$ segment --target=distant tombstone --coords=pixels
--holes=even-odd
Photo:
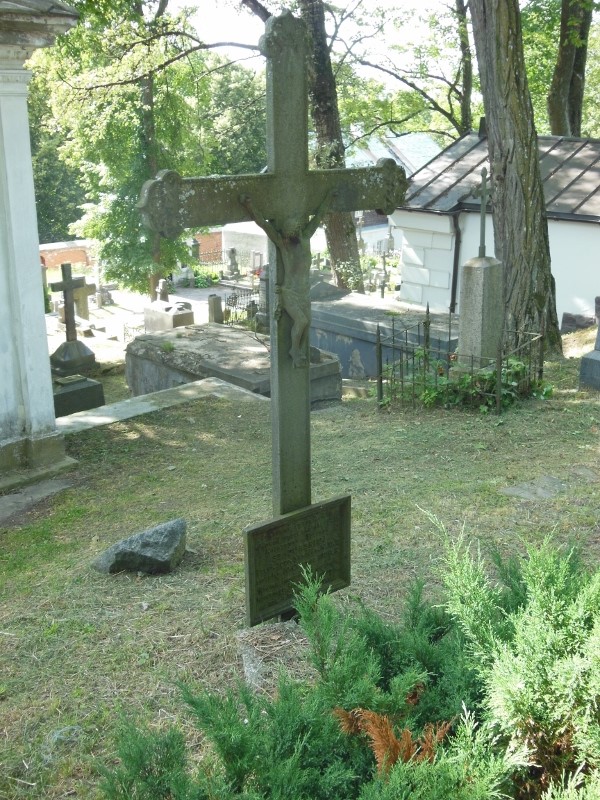
[[[229,248],[226,252],[228,263],[226,269],[224,273],[225,277],[232,278],[239,277],[240,273],[239,270],[239,266],[237,260],[237,253],[235,248]]]
[[[85,277],[72,277],[70,263],[61,264],[62,281],[50,283],[50,287],[53,292],[63,292],[66,334],[66,341],[60,345],[50,358],[51,367],[54,373],[63,376],[72,375],[89,371],[95,367],[95,355],[85,344],[77,339],[77,332],[75,318],[74,290],[78,289],[85,285]]]
[[[94,283],[88,284],[84,282],[84,285],[74,289],[73,292],[73,297],[75,305],[75,312],[77,317],[85,320],[89,320],[89,311],[88,298],[93,295],[96,296],[96,284]]]
[[[270,315],[269,292],[269,277],[268,264],[259,277],[259,297],[258,308],[255,320],[259,331],[265,333],[269,332],[270,328]]]
[[[168,303],[169,299],[168,284],[165,279],[160,279],[157,286],[156,293],[156,300],[164,303]]]
[[[209,321],[218,324],[224,324],[224,317],[222,305],[222,298],[216,294],[210,294],[208,298],[208,307]]]
[[[149,333],[165,331],[194,324],[194,315],[191,304],[186,301],[173,301],[169,300],[168,285],[166,279],[160,279],[156,291],[157,299],[144,308],[144,319],[145,331]]]
[[[463,264],[461,276],[458,352],[458,363],[464,367],[478,368],[491,360],[495,360],[502,345],[504,318],[503,283],[503,266],[496,258],[486,256],[485,239],[485,227],[487,198],[487,171],[484,167],[482,171],[482,184],[479,193],[481,197],[481,221],[479,255]]]
[[[582,358],[580,368],[580,385],[585,388],[600,390],[600,328],[599,326],[596,338],[595,346],[594,350],[586,354]]]

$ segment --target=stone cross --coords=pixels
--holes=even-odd
[[[88,297],[96,294],[96,284],[94,283],[89,284],[85,283],[82,287],[73,289],[73,295],[75,306],[76,315],[82,319],[89,320],[89,312]]]
[[[486,232],[486,214],[487,204],[489,196],[487,184],[487,170],[484,166],[481,171],[481,175],[482,181],[475,194],[481,198],[480,225],[480,244],[478,254],[478,258],[486,258],[486,252],[485,238]]]
[[[50,287],[53,292],[62,292],[64,300],[65,326],[66,328],[66,342],[77,341],[77,335],[75,319],[75,309],[74,290],[82,288],[85,284],[85,276],[73,277],[70,263],[61,264],[62,281],[50,283]]]
[[[309,240],[326,213],[378,208],[390,214],[403,200],[407,185],[403,170],[391,159],[382,159],[374,168],[310,170],[308,162],[308,108],[306,76],[308,41],[305,24],[287,12],[269,19],[259,45],[267,61],[267,172],[259,174],[183,179],[174,171],[164,171],[143,186],[139,205],[145,225],[167,237],[177,237],[184,229],[253,220],[263,228],[270,239],[269,250],[271,310],[271,382],[273,441],[273,504],[275,514],[283,514],[311,505],[309,335],[310,321],[309,277],[311,258]]]

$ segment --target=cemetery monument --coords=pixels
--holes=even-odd
[[[62,281],[50,283],[50,289],[54,292],[62,292],[64,299],[64,313],[66,333],[66,339],[50,357],[52,369],[58,376],[66,376],[88,371],[95,366],[95,355],[86,345],[77,338],[77,331],[75,317],[75,302],[74,293],[85,286],[85,278],[81,276],[76,277],[72,276],[70,263],[65,263],[61,265]]]
[[[146,226],[166,237],[176,237],[186,228],[254,220],[268,233],[269,245],[271,329],[273,506],[276,519],[245,529],[247,616],[250,625],[291,610],[292,592],[290,583],[300,580],[299,563],[310,564],[315,572],[325,575],[324,584],[336,589],[349,583],[350,496],[311,505],[309,356],[308,329],[310,322],[309,276],[311,263],[310,236],[327,212],[378,209],[390,214],[403,200],[407,184],[403,170],[391,159],[383,159],[373,168],[308,170],[308,108],[306,78],[308,46],[305,23],[288,13],[269,19],[259,47],[267,59],[267,135],[268,171],[262,174],[203,178],[182,178],[174,171],[164,171],[143,186],[139,206]],[[293,549],[292,561],[284,555]]]
[[[3,374],[0,383],[0,486],[5,489],[74,465],[74,460],[65,456],[63,439],[56,428],[44,311],[43,282],[41,272],[27,105],[28,85],[31,75],[23,66],[35,49],[52,45],[56,37],[77,23],[77,12],[59,0],[0,0],[0,242],[0,366]]]

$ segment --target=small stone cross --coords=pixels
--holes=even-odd
[[[308,114],[307,81],[308,35],[305,23],[288,12],[269,19],[259,45],[267,60],[267,172],[262,174],[183,179],[174,171],[164,171],[143,186],[138,206],[148,228],[172,239],[188,228],[254,220],[267,234],[270,241],[269,250],[271,309],[271,383],[273,442],[273,502],[275,514],[284,514],[311,504],[310,457],[310,403],[309,348],[310,312],[309,277],[311,260],[310,238],[327,213],[378,208],[389,214],[403,201],[407,184],[403,170],[391,159],[382,159],[374,168],[310,170],[308,162]]]
[[[70,262],[61,264],[62,281],[50,283],[50,287],[53,292],[62,292],[64,300],[65,326],[66,328],[66,342],[77,341],[77,335],[75,319],[75,307],[74,290],[82,288],[85,284],[85,277],[81,276],[77,277],[72,276]]]
[[[481,198],[480,223],[480,242],[478,256],[480,258],[486,258],[486,252],[485,238],[486,232],[486,213],[489,194],[487,183],[487,170],[484,166],[481,171],[481,183],[479,187],[473,191],[473,195]]]

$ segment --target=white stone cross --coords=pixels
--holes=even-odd
[[[309,335],[310,321],[309,276],[310,268],[310,238],[328,212],[377,209],[390,214],[403,200],[407,184],[403,170],[391,159],[382,159],[375,167],[356,169],[310,170],[308,162],[308,106],[306,76],[308,41],[305,23],[288,13],[269,19],[259,47],[267,59],[267,136],[268,172],[260,174],[183,179],[174,171],[164,171],[143,186],[139,205],[146,226],[168,238],[177,236],[185,229],[254,219],[266,232],[270,240],[269,263],[273,321],[271,325],[271,382],[273,441],[273,502],[275,514],[282,514],[311,505]]]

